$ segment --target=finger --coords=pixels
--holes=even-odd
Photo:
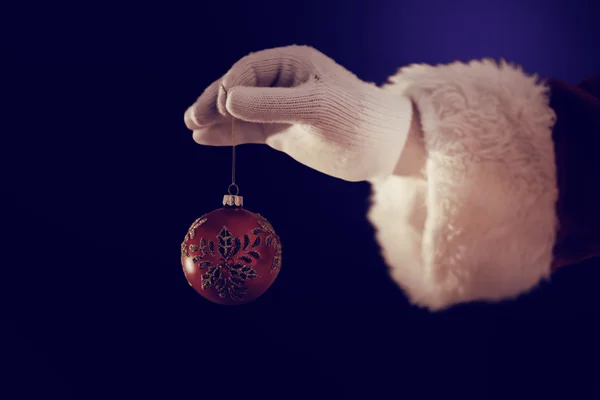
[[[290,46],[281,48],[270,49],[251,54],[243,58],[234,65],[223,78],[220,87],[218,88],[217,109],[220,115],[231,116],[225,104],[232,88],[239,87],[269,88],[276,87],[294,87],[302,85],[310,81],[314,74],[314,69],[311,60],[316,50],[306,46]]]
[[[229,90],[226,100],[225,109],[234,117],[246,121],[258,123],[284,123],[288,124],[313,122],[322,108],[322,98],[313,83],[307,83],[298,87],[292,88],[268,88],[236,87]]]
[[[193,133],[193,138],[195,142],[202,145],[215,146],[231,146],[235,143],[236,145],[245,144],[264,144],[267,136],[267,134],[261,126],[241,121],[236,122],[235,127],[234,135],[232,135],[232,128],[231,123],[229,120],[228,123],[222,123],[209,127],[196,129]]]
[[[226,90],[236,86],[269,87],[293,87],[308,81],[314,69],[312,61],[316,54],[316,50],[307,46],[289,46],[265,50],[247,55],[238,61],[224,77],[223,82]]]
[[[221,79],[219,79],[211,84],[199,97],[194,104],[187,109],[184,115],[184,121],[189,130],[193,130],[208,126],[217,123],[222,119],[222,115],[218,112],[217,103],[218,94],[220,89]]]

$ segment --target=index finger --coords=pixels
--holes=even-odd
[[[223,84],[226,91],[235,86],[258,87],[293,87],[308,82],[313,71],[312,57],[315,50],[307,46],[289,46],[265,50],[249,54],[238,61],[224,77]]]
[[[222,79],[219,79],[211,84],[198,98],[194,104],[187,109],[184,116],[185,123],[189,130],[193,130],[219,122],[222,118],[217,106],[217,101],[220,88],[222,84]]]

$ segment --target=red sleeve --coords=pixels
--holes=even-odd
[[[553,136],[557,169],[557,182],[559,194],[557,205],[557,214],[559,221],[559,229],[554,249],[553,269],[594,257],[600,256],[600,73],[576,86],[570,85],[557,80],[549,80],[550,94],[550,105],[556,113],[556,123],[553,130]]]

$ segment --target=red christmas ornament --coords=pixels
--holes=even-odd
[[[280,240],[270,223],[262,216],[243,209],[243,197],[239,196],[239,189],[235,182],[235,119],[232,119],[232,182],[228,189],[229,194],[223,197],[223,207],[199,218],[191,225],[181,245],[181,262],[185,276],[189,284],[203,297],[218,304],[229,305],[245,304],[254,300],[266,292],[273,283],[280,271],[282,260],[282,248]],[[230,192],[235,188],[235,194]]]
[[[245,210],[242,205],[243,197],[234,195],[226,195],[223,201],[224,207],[198,218],[190,227],[181,246],[181,261],[185,276],[190,285],[203,297],[215,303],[226,305],[244,304],[254,300],[267,291],[276,278],[281,268],[282,256],[282,247],[280,241],[271,224],[261,215]]]

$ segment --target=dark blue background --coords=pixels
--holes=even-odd
[[[415,62],[438,63],[484,57],[504,58],[522,64],[527,71],[575,82],[600,71],[599,9],[590,1],[234,1],[175,5],[127,4],[114,5],[9,3],[3,14],[2,52],[4,109],[0,152],[2,213],[1,224],[2,361],[1,390],[11,392],[10,399],[43,395],[47,398],[237,398],[242,395],[268,399],[371,398],[537,398],[541,392],[563,393],[570,398],[592,398],[600,392],[597,380],[598,345],[596,328],[599,269],[591,262],[557,272],[552,282],[517,300],[496,305],[472,304],[433,314],[409,306],[399,289],[389,279],[367,220],[369,188],[366,183],[347,183],[319,174],[264,146],[240,147],[238,178],[248,208],[268,217],[284,241],[284,268],[271,290],[251,306],[227,308],[207,303],[186,284],[179,263],[179,245],[191,221],[218,206],[230,179],[230,149],[196,146],[183,123],[183,112],[209,83],[221,76],[238,59],[252,51],[291,44],[312,44],[364,79],[381,83],[400,66]]]

